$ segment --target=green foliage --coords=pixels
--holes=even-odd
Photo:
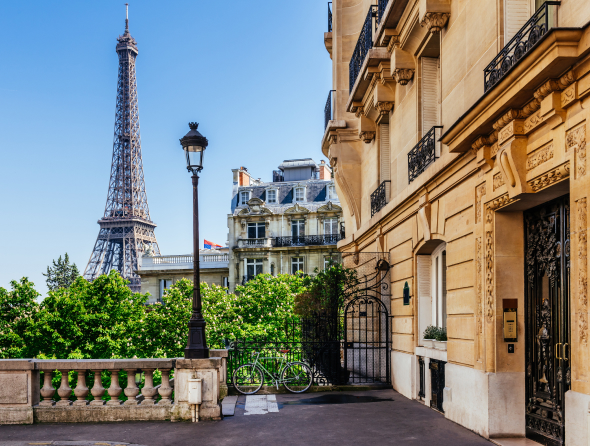
[[[36,357],[42,359],[98,359],[144,357],[182,357],[187,339],[188,323],[192,310],[193,281],[182,279],[165,292],[162,304],[145,305],[148,296],[131,292],[126,282],[115,270],[90,282],[79,276],[69,287],[51,291],[39,305],[36,300],[39,295],[34,289],[34,285],[25,278],[18,282],[12,282],[11,292],[0,287],[0,358]],[[207,340],[210,348],[224,348],[224,339],[253,338],[262,336],[280,339],[285,338],[285,321],[294,321],[294,297],[304,291],[304,277],[285,275],[276,276],[260,275],[243,286],[237,287],[237,294],[228,294],[225,288],[200,283],[204,314],[207,324]]]
[[[60,288],[49,293],[42,303],[37,324],[38,335],[35,340],[37,355],[59,359],[92,358],[98,359],[131,357],[141,351],[132,343],[132,339],[139,328],[145,309],[144,304],[148,297],[132,292],[127,286],[127,282],[114,270],[107,275],[102,275],[91,283],[80,276],[69,288]]]
[[[431,340],[436,339],[437,331],[438,333],[438,328],[434,326],[430,325],[428,325],[425,330],[423,334],[423,338]]]
[[[47,267],[47,273],[42,274],[47,277],[46,281],[49,291],[55,291],[61,288],[68,288],[80,276],[76,263],[70,264],[68,253],[65,253],[64,259],[60,256],[57,262],[53,260],[53,267]]]
[[[14,281],[11,282],[11,292],[1,287],[0,288],[0,358],[15,358],[28,357],[32,356],[31,348],[34,344],[36,322],[38,318],[39,306],[36,300],[39,294],[34,288],[34,284],[26,278],[22,278],[20,282]]]
[[[329,313],[336,314],[343,308],[344,302],[354,297],[358,281],[355,270],[346,268],[339,264],[331,264],[323,271],[319,271],[316,267],[315,275],[304,279],[305,291],[296,296],[294,312],[299,315],[304,316],[308,316],[318,313],[324,314]]]
[[[438,327],[435,336],[435,340],[440,341],[447,341],[447,333],[446,328]]]

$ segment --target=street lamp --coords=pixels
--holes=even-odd
[[[203,169],[203,156],[208,143],[207,139],[197,131],[198,123],[192,122],[189,124],[190,130],[180,141],[186,156],[187,166],[187,170],[192,173],[193,195],[193,245],[194,259],[193,266],[194,270],[193,285],[193,293],[192,314],[188,324],[189,329],[189,333],[187,345],[185,349],[185,359],[209,358],[209,350],[207,346],[205,331],[206,323],[202,314],[202,305],[200,291],[199,234],[198,199],[198,173]]]

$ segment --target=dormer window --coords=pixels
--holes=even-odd
[[[250,193],[247,191],[243,191],[241,192],[240,193],[240,205],[246,205],[250,198]]]
[[[277,190],[273,189],[267,191],[267,200],[266,200],[268,204],[276,204],[277,202]]]
[[[294,189],[294,201],[297,202],[304,202],[305,200],[305,187],[297,187],[295,188]]]
[[[327,200],[332,200],[337,199],[336,190],[334,185],[328,185],[327,188]]]

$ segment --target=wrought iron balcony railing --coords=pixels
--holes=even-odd
[[[364,22],[356,45],[349,64],[349,91],[351,91],[360,73],[361,68],[366,57],[373,44],[373,35],[376,29],[377,21],[376,22],[377,12],[377,5],[371,5]]]
[[[328,2],[328,32],[332,32],[332,10],[331,8],[332,2]]]
[[[550,14],[550,7],[559,5],[560,1],[546,1],[525,24],[484,70],[484,92],[488,91],[493,87],[534,47],[549,30],[552,26],[551,19],[554,14]]]
[[[371,218],[384,207],[387,203],[387,183],[390,183],[390,180],[384,180],[379,186],[371,195]]]
[[[284,174],[283,172],[279,170],[275,170],[274,172],[273,170],[273,182],[284,182]]]
[[[378,0],[378,5],[377,24],[380,24],[383,18],[385,11],[386,8],[389,2],[389,0]]]
[[[292,237],[275,237],[275,247],[303,246],[331,245],[335,245],[341,238],[341,234],[335,234],[331,235],[315,235]]]
[[[408,154],[408,174],[410,183],[420,175],[425,170],[427,166],[434,162],[440,155],[437,150],[437,129],[442,129],[442,126],[433,126],[428,132]]]
[[[333,119],[333,103],[334,97],[333,92],[334,94],[335,90],[330,90],[325,106],[324,113],[325,121],[325,125],[324,129],[327,128],[329,121]]]
[[[238,239],[238,248],[247,248],[268,247],[272,247],[272,239],[267,237],[268,238],[248,238]]]

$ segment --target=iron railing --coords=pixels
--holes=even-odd
[[[284,174],[282,171],[278,170],[274,170],[273,173],[273,182],[284,182]]]
[[[275,237],[275,247],[303,246],[326,245],[335,245],[341,238],[341,234],[335,234],[331,235],[310,235],[306,236],[286,237]]]
[[[437,134],[436,130],[442,128],[442,126],[433,126],[428,132],[408,154],[408,174],[410,183],[418,177],[426,168],[430,164],[435,161],[440,154],[437,154],[436,147],[437,142],[436,140]]]
[[[375,32],[377,23],[376,19],[377,15],[377,5],[371,5],[364,22],[356,45],[349,64],[349,91],[351,91],[360,73],[361,68],[366,57],[373,44],[373,33]]]
[[[378,7],[377,24],[380,24],[383,18],[385,11],[386,8],[389,2],[389,0],[379,0],[378,3]]]
[[[328,32],[332,32],[332,10],[331,8],[332,2],[328,2]]]
[[[330,90],[325,106],[324,113],[325,121],[325,125],[324,129],[326,129],[328,125],[329,121],[333,119],[333,108],[332,104],[334,99],[334,95],[332,94],[336,91],[334,90]]]
[[[500,52],[484,70],[484,92],[487,92],[499,82],[531,50],[551,28],[551,24],[549,6],[560,5],[560,1],[546,1],[525,24]]]
[[[384,180],[379,186],[371,195],[371,218],[384,207],[387,203],[387,183],[390,183],[390,180]]]

